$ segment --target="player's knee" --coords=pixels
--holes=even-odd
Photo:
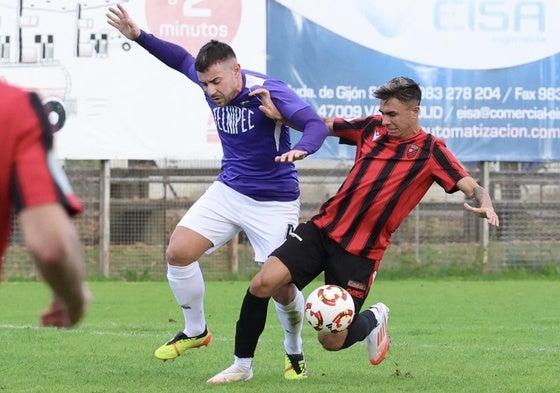
[[[30,253],[40,266],[41,265],[47,269],[56,268],[64,266],[65,262],[69,257],[70,253],[67,246],[64,243],[63,239],[57,239],[48,243],[28,244],[28,249]]]
[[[181,227],[177,227],[173,233],[169,242],[166,252],[166,260],[170,265],[179,266],[186,266],[196,261],[213,245],[211,241],[203,236],[187,228]]]
[[[255,296],[263,298],[272,296],[274,292],[274,287],[271,281],[267,279],[265,275],[261,271],[253,277],[250,287],[250,292]]]
[[[325,349],[329,351],[337,351],[341,349],[343,344],[344,340],[340,334],[327,333],[327,334],[319,333],[317,338],[319,342],[323,347]]]
[[[166,255],[166,260],[170,265],[177,266],[186,266],[197,260],[194,256],[189,254],[188,250],[183,246],[178,246],[172,243],[167,246],[165,257]]]

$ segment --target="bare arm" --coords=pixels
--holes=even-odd
[[[88,288],[84,281],[85,271],[81,255],[81,247],[76,230],[63,207],[58,204],[48,204],[24,209],[19,215],[19,219],[23,234],[25,243],[33,258],[42,276],[51,288],[53,293],[51,305],[41,316],[41,321],[44,326],[70,327],[76,324],[84,315],[91,297]]]
[[[498,227],[499,225],[499,219],[494,210],[491,198],[488,192],[471,177],[469,176],[463,178],[457,183],[457,187],[469,198],[473,198],[479,207],[474,207],[465,202],[464,206],[466,210],[475,214],[482,218],[486,218],[489,224]]]
[[[335,135],[334,132],[333,126],[334,122],[334,118],[332,117],[324,117],[323,120],[329,130],[331,136]]]

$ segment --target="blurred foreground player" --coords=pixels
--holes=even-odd
[[[0,151],[0,275],[2,271],[2,259],[7,246],[11,227],[11,216],[14,211],[18,216],[25,244],[42,276],[52,290],[52,300],[49,308],[41,314],[41,325],[68,328],[79,322],[84,315],[90,299],[90,293],[84,281],[85,270],[81,256],[81,246],[77,232],[68,216],[81,212],[83,207],[79,199],[73,194],[65,175],[54,158],[52,150],[53,140],[50,124],[37,95],[0,82],[0,132],[1,136]]]

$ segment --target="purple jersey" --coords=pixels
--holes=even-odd
[[[259,110],[260,98],[256,96],[248,96],[249,92],[260,87],[268,89],[275,104],[284,117],[297,125],[301,125],[305,135],[296,146],[310,154],[316,151],[328,133],[328,129],[319,129],[315,137],[309,137],[304,141],[306,134],[300,116],[295,115],[298,111],[305,110],[304,114],[312,113],[322,125],[321,120],[293,90],[283,82],[253,71],[242,70],[243,88],[239,95],[224,107],[218,107],[206,93],[206,100],[212,111],[223,149],[222,165],[218,180],[239,192],[256,200],[263,201],[289,201],[297,199],[300,194],[296,169],[293,163],[275,163],[275,157],[291,150],[290,133],[287,127],[268,118]],[[202,88],[195,69],[195,58],[183,48],[142,31],[136,42],[168,66],[182,73]],[[314,126],[307,129],[319,128],[316,121]]]

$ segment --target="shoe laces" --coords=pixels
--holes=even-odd
[[[294,370],[297,374],[301,374],[303,372],[304,364],[305,366],[303,354],[287,354],[287,356]]]

